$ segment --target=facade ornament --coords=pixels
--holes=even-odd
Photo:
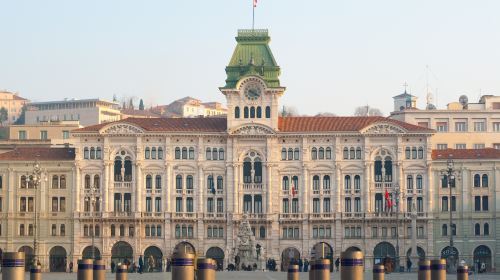
[[[406,131],[402,128],[398,126],[388,123],[378,123],[370,127],[369,125],[369,127],[362,130],[361,133],[366,134],[397,134],[406,133]]]
[[[235,130],[232,134],[235,135],[273,135],[276,133],[271,129],[263,126],[257,125],[246,125]]]
[[[105,128],[105,129],[100,131],[101,134],[110,134],[117,135],[117,134],[121,135],[126,134],[126,135],[135,134],[142,134],[144,131],[140,128],[136,126],[130,124],[122,123],[117,123]]]

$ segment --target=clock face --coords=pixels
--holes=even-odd
[[[260,97],[261,93],[260,88],[256,86],[250,86],[245,89],[245,95],[247,99],[252,100],[256,100]]]

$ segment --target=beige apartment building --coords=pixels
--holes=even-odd
[[[416,97],[408,94],[405,94],[394,97],[394,112],[391,113],[390,118],[433,129],[437,132],[432,138],[432,149],[470,149],[493,148],[500,149],[500,96],[483,95],[477,103],[468,103],[465,97],[461,97],[461,102],[453,102],[448,104],[446,109],[437,109],[430,104],[426,109],[419,109],[415,107]]]
[[[6,121],[1,124],[4,126],[13,123],[18,119],[22,112],[22,109],[28,101],[27,99],[21,97],[16,93],[0,90],[0,108],[5,108],[8,113],[8,117]]]
[[[25,124],[35,125],[41,122],[58,121],[79,121],[80,125],[85,126],[110,122],[120,120],[121,118],[121,114],[117,103],[115,103],[98,99],[93,99],[75,100],[71,100],[40,102],[34,102],[27,105]]]
[[[40,122],[36,124],[17,125],[13,125],[9,126],[9,140],[19,140],[18,143],[22,145],[23,139],[29,142],[33,140],[42,140],[40,141],[50,140],[51,145],[60,145],[73,144],[73,140],[70,135],[71,131],[82,127],[79,123],[79,121],[56,121],[52,122]]]
[[[189,97],[185,97],[174,101],[168,105],[164,106],[159,106],[152,109],[152,111],[158,114],[169,117],[200,117],[221,116],[227,114],[227,109],[221,103],[217,102],[208,102],[204,103],[200,100],[195,98]]]

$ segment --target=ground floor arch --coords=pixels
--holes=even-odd
[[[111,257],[111,261],[115,264],[121,263],[124,264],[129,265],[132,263],[133,257],[133,250],[130,244],[121,240],[113,245],[111,252],[112,256]]]
[[[25,271],[29,271],[30,268],[33,263],[34,255],[34,251],[32,247],[28,246],[23,246],[19,248],[18,252],[24,252],[25,254]]]
[[[333,247],[329,244],[325,242],[319,242],[314,245],[311,250],[311,258],[314,259],[329,259],[330,261],[330,271],[333,272],[334,266]]]
[[[217,270],[223,270],[224,266],[224,259],[225,255],[223,250],[221,248],[217,247],[211,247],[207,250],[206,255],[207,256],[205,257],[214,259],[217,263]]]
[[[417,255],[419,259],[420,260],[426,259],[425,258],[426,255],[424,249],[420,247],[417,246]],[[407,250],[406,257],[409,258],[410,258],[412,253],[412,248],[410,248]]]
[[[194,246],[190,243],[186,241],[184,241],[177,244],[174,249],[174,253],[181,252],[189,253],[191,254],[195,254],[196,251]]]
[[[161,250],[158,247],[154,246],[149,246],[144,252],[144,271],[147,272],[161,272],[162,270],[162,264],[163,254]]]
[[[379,242],[375,247],[373,252],[374,260],[374,264],[383,264],[385,267],[386,272],[390,272],[394,271],[395,265],[396,250],[395,249],[393,245],[388,242]]]
[[[448,246],[444,248],[443,248],[441,252],[441,258],[447,259],[446,260],[446,268],[448,272],[455,272],[458,264],[459,256],[459,252],[457,248]]]
[[[92,259],[92,248],[94,248],[94,253],[95,259],[101,259],[101,255],[100,251],[97,247],[87,246],[87,248],[86,246],[82,252],[82,259]]]
[[[281,255],[281,270],[284,271],[288,271],[288,266],[291,264],[297,263],[300,258],[300,253],[297,249],[292,247],[289,247],[284,250],[283,251]]]
[[[480,245],[474,249],[473,255],[474,267],[478,271],[483,271],[487,272],[491,271],[492,265],[492,253],[489,247],[484,245]]]
[[[61,246],[54,246],[49,252],[49,266],[50,272],[66,272],[67,262],[67,253],[65,249]]]
[[[353,246],[349,247],[344,251],[347,252],[355,252],[360,251],[360,252],[362,251],[359,247]]]

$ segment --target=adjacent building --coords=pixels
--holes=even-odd
[[[227,114],[227,110],[221,103],[215,102],[209,102],[203,103],[201,100],[190,97],[185,97],[175,101],[165,106],[158,106],[151,109],[152,112],[168,117],[201,117],[222,116]]]
[[[7,120],[2,122],[3,126],[11,124],[17,121],[17,119],[21,116],[23,108],[28,101],[28,100],[20,96],[16,93],[8,92],[9,91],[0,90],[0,109],[5,108],[7,112]]]

